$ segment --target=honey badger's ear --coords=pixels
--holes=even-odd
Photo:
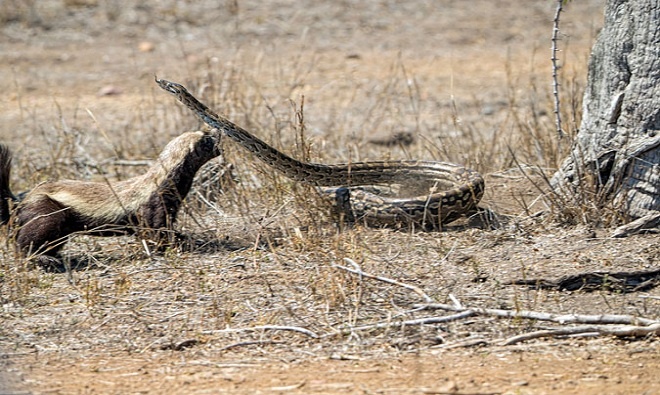
[[[210,126],[204,125],[199,129],[194,131],[199,132],[201,132],[205,134],[217,134],[221,132],[216,128]]]

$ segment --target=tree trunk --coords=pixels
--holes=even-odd
[[[605,23],[592,50],[589,66],[587,87],[584,95],[582,120],[579,132],[570,154],[552,180],[553,186],[575,198],[583,199],[585,190],[596,191],[596,202],[600,208],[610,205],[626,220],[638,218],[660,211],[660,2],[656,0],[607,0],[605,11]]]

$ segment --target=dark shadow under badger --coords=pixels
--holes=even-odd
[[[43,183],[34,188],[19,202],[10,189],[10,178],[12,155],[7,146],[0,144],[0,221],[3,225],[9,222],[16,227],[16,243],[23,254],[38,254],[40,260],[52,258],[60,251],[70,234],[84,231],[94,235],[105,236],[139,232],[143,232],[149,237],[159,237],[172,228],[183,200],[191,189],[193,178],[202,165],[221,154],[219,144],[220,134],[216,129],[208,132],[197,131],[184,133],[168,143],[158,158],[145,174],[122,181],[106,183],[70,180]],[[10,212],[9,199],[17,203],[14,212]]]

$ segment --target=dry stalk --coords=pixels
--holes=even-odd
[[[433,310],[437,309],[456,312],[471,311],[478,315],[494,316],[505,318],[521,318],[555,322],[562,324],[571,324],[575,323],[586,324],[605,324],[636,325],[648,326],[659,323],[656,320],[628,315],[615,315],[611,314],[593,315],[569,314],[556,314],[541,312],[521,310],[512,310],[481,308],[473,307],[463,307],[459,308],[454,305],[444,304],[429,304],[425,305],[416,305],[413,307]]]
[[[234,348],[243,347],[254,345],[258,345],[261,346],[266,345],[281,344],[284,342],[278,341],[270,341],[259,340],[255,341],[244,341],[230,344],[219,349],[218,351],[226,351]]]
[[[348,334],[359,331],[390,328],[395,327],[416,326],[436,324],[444,323],[461,320],[473,316],[477,314],[473,311],[468,310],[451,315],[445,316],[437,316],[420,318],[401,321],[390,321],[354,327],[345,327],[340,329],[340,333],[344,334]],[[335,335],[335,333],[331,333],[321,336],[326,337]]]
[[[349,258],[344,258],[344,262],[345,261],[354,267],[354,269],[339,265],[333,265],[333,267],[358,275],[358,276],[373,279],[390,284],[405,288],[412,291],[416,293],[421,297],[428,303],[433,303],[433,299],[430,297],[422,290],[418,287],[413,285],[403,283],[386,277],[378,276],[364,272],[359,266],[356,262]]]
[[[560,15],[563,8],[563,4],[565,0],[557,0],[557,7],[553,21],[552,44],[551,50],[552,54],[551,58],[552,64],[553,95],[554,97],[554,109],[557,135],[560,140],[564,137],[564,132],[562,128],[562,123],[560,109],[559,84],[558,79],[558,58],[557,58],[559,35],[559,29]]]
[[[246,332],[263,330],[266,331],[291,331],[301,333],[312,338],[318,338],[319,336],[314,332],[305,328],[293,326],[262,325],[264,326],[257,326],[245,328],[232,328],[216,330],[211,330],[203,331],[200,333],[208,335],[226,333],[231,333]]]

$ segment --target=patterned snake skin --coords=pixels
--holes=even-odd
[[[208,125],[221,131],[267,164],[275,168],[293,180],[319,187],[335,187],[322,189],[324,193],[334,197],[336,210],[348,220],[363,220],[372,224],[397,225],[410,224],[439,228],[441,224],[450,222],[476,209],[477,204],[483,195],[485,186],[483,177],[477,172],[455,164],[433,161],[412,160],[359,162],[333,165],[301,162],[277,150],[227,119],[214,113],[179,84],[163,80],[155,79],[159,86],[173,95]],[[373,193],[379,186],[400,185],[399,191],[405,191],[412,197],[391,197],[391,191]]]

